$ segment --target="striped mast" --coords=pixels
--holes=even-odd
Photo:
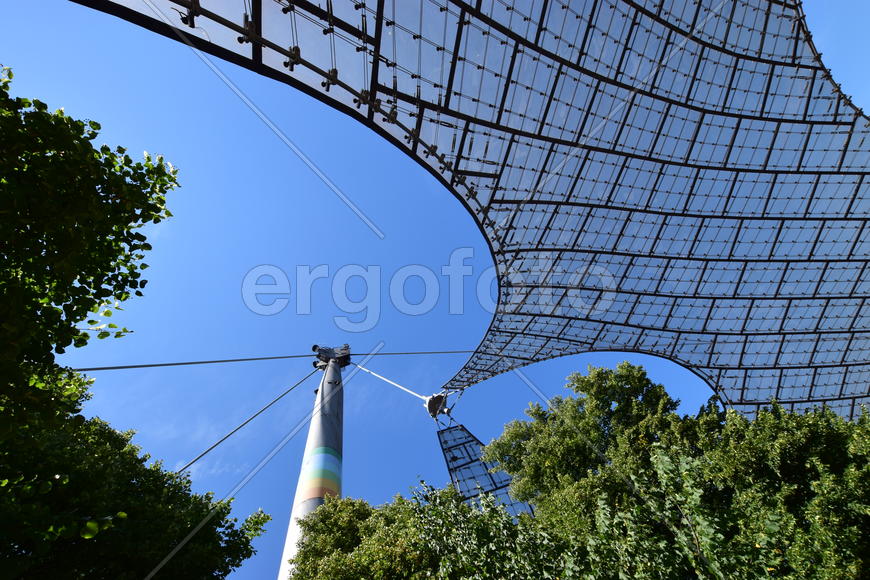
[[[346,344],[341,347],[333,348],[314,346],[313,350],[316,354],[315,367],[323,371],[320,385],[317,390],[306,444],[277,580],[287,580],[292,569],[288,561],[296,555],[298,541],[301,534],[298,521],[323,504],[326,495],[341,496],[342,447],[343,431],[343,390],[341,369],[350,363],[350,347]]]

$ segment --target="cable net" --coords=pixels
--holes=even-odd
[[[455,391],[519,366],[562,355],[599,350],[635,351],[663,356],[694,370],[734,408],[750,414],[773,397],[793,410],[824,403],[850,418],[869,397],[870,345],[868,190],[868,119],[840,92],[813,46],[800,4],[781,0],[590,0],[586,1],[432,0],[305,1],[167,0],[132,1],[76,0],[178,40],[181,30],[196,47],[300,89],[369,126],[431,172],[472,213],[489,245],[499,274],[498,308],[482,344],[446,387]]]
[[[534,513],[527,503],[514,500],[509,493],[511,477],[503,471],[493,471],[495,465],[482,461],[483,444],[461,424],[454,424],[438,430],[437,434],[452,484],[466,502],[472,505],[478,500],[481,494],[489,494],[513,516],[518,517],[520,513]]]

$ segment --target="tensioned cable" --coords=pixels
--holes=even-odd
[[[233,497],[242,489],[278,454],[301,430],[311,419],[333,396],[342,391],[344,387],[356,373],[352,372],[340,382],[338,389],[330,392],[323,400],[316,404],[314,409],[310,412],[294,426],[292,430],[267,453],[254,468],[249,471],[217,504],[219,504],[228,498]],[[206,523],[214,517],[220,505],[215,505],[209,512],[155,567],[144,579],[150,580],[175,556]],[[363,361],[367,362],[375,353],[369,353]],[[382,341],[375,349],[384,345]]]
[[[366,368],[356,363],[350,363],[352,364],[361,370],[374,376],[386,382],[391,385],[396,387],[424,401],[424,402],[428,401],[428,398],[413,391]]]
[[[224,496],[206,515],[155,567],[144,579],[150,580],[189,542],[191,538],[197,534],[202,527],[216,515],[220,503],[234,496],[245,487],[262,468],[266,466],[279,451],[294,438],[328,399],[324,401],[297,423],[289,433],[261,459],[259,463],[240,480],[233,489]],[[339,391],[334,391],[329,395],[333,395]]]
[[[269,360],[288,359],[308,357],[314,355],[308,354],[301,354],[297,355],[288,355],[265,357],[259,357],[194,361],[154,363],[126,365],[80,368],[72,369],[78,372],[111,370],[119,370],[143,368],[166,367],[176,366],[197,365],[226,363],[256,361]]]
[[[309,373],[292,386],[284,391],[263,407],[225,435],[186,464],[175,472],[179,473],[184,472],[199,460],[227,439],[249,423],[254,419],[265,411],[304,382],[315,373],[319,369],[315,368]]]
[[[313,357],[312,353],[306,354],[285,355],[277,356],[240,358],[196,361],[170,362],[125,365],[79,368],[71,369],[74,371],[79,372],[149,368],[193,365],[216,364],[242,362],[289,359]],[[474,350],[448,350],[444,351],[426,351],[361,353],[356,356],[386,356],[409,355],[431,355],[454,354],[472,354]]]
[[[356,355],[359,356],[384,356],[407,355],[430,355],[453,354],[467,354],[474,353],[474,350],[446,350],[444,351],[417,351],[399,352],[367,353]]]

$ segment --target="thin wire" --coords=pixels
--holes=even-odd
[[[204,525],[216,515],[221,503],[234,496],[244,488],[301,430],[322,407],[336,394],[343,391],[344,385],[351,380],[356,373],[352,371],[339,385],[338,389],[331,391],[323,401],[315,405],[314,409],[310,412],[294,426],[292,430],[267,453],[254,468],[249,471],[236,485],[219,500],[205,517],[165,556],[145,578],[145,580],[150,580],[172,559],[177,552],[181,550]],[[382,348],[384,343],[380,342],[375,348]],[[370,358],[365,358],[363,362],[367,362]],[[367,357],[371,356],[375,353],[370,353]]]
[[[133,369],[144,368],[164,367],[194,365],[214,364],[240,362],[299,358],[314,356],[310,354],[302,354],[298,355],[289,355],[265,357],[242,358],[213,360],[176,362],[153,363],[141,364],[112,366],[81,368],[72,369],[78,372]]]
[[[428,397],[426,397],[415,392],[370,370],[361,366],[361,365],[355,363],[351,363],[361,370],[374,376],[386,382],[391,385],[396,387],[424,401],[424,402],[428,401]]]
[[[384,356],[407,355],[430,355],[453,354],[467,354],[474,353],[474,350],[445,350],[443,351],[420,351],[398,352],[372,353],[367,353],[373,356]],[[367,356],[367,354],[361,354],[357,356]]]
[[[283,392],[224,436],[176,471],[178,473],[184,472],[199,460],[227,439],[245,426],[269,408],[304,382],[315,373],[318,369],[315,368],[309,373],[292,386]]]
[[[290,432],[261,459],[259,463],[242,478],[228,493],[223,496],[197,525],[165,556],[144,579],[149,580],[155,576],[175,555],[179,551],[215,516],[222,503],[234,496],[244,488],[274,457],[280,451],[294,438],[328,399],[316,407],[297,423]],[[341,389],[331,392],[335,395]]]
[[[73,371],[80,372],[150,368],[194,365],[217,364],[256,361],[290,359],[311,357],[315,355],[310,354],[301,354],[274,356],[195,361],[171,362],[125,365],[79,368],[72,369]],[[443,351],[425,351],[360,353],[356,356],[386,356],[409,355],[431,355],[454,354],[472,354],[474,350],[447,350]]]
[[[352,211],[357,215],[379,239],[384,239],[385,235],[371,219],[314,163],[239,87],[216,66],[209,57],[197,48],[186,34],[174,26],[172,22],[163,11],[154,4],[154,0],[142,0],[155,16],[170,28],[178,39],[189,47],[200,60],[260,119],[318,178]]]

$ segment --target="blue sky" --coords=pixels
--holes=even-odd
[[[114,318],[135,332],[124,339],[100,341],[64,356],[60,362],[75,367],[306,353],[312,344],[350,344],[355,352],[366,352],[382,342],[386,351],[472,349],[480,342],[491,316],[475,299],[475,282],[492,263],[486,245],[470,216],[431,176],[389,144],[355,122],[288,87],[219,61],[218,65],[386,234],[381,241],[185,46],[69,2],[7,3],[3,10],[0,63],[15,68],[14,92],[102,123],[102,142],[125,145],[130,151],[161,153],[180,169],[181,188],[168,199],[175,218],[150,229],[149,284],[144,297],[129,302]],[[103,417],[118,429],[135,429],[135,442],[171,468],[181,465],[311,369],[310,359],[92,373],[97,378],[86,413]],[[363,374],[346,384],[344,494],[381,503],[415,485],[421,479],[440,486],[448,480],[431,421],[414,398]],[[199,463],[193,473],[194,489],[224,495],[310,410],[315,384],[312,379]],[[859,0],[832,3],[816,0],[804,4],[814,39],[826,63],[858,105],[870,106],[866,61],[870,50],[865,27],[870,18],[870,3]],[[272,577],[277,570],[305,436],[302,431],[237,495],[235,513],[242,516],[261,506],[274,517],[265,535],[255,542],[259,553],[232,576],[236,579]],[[612,366],[624,359],[641,364],[692,412],[711,394],[708,387],[690,372],[668,361],[642,355],[599,353],[573,356],[534,365],[524,371],[548,396],[562,393],[566,376],[591,364]],[[415,317],[398,311],[389,301],[389,279],[403,266],[420,264],[437,273],[457,248],[473,249],[473,275],[465,280],[463,314],[449,314],[446,278],[441,277],[439,301],[429,313]],[[514,374],[503,375],[469,389],[454,414],[484,442],[498,435],[506,421],[520,417],[534,395]],[[331,286],[342,266],[380,267],[381,295],[377,322],[367,332],[346,332],[334,320],[343,315],[332,299]],[[422,357],[379,357],[368,367],[421,393],[433,393],[461,367],[465,354]],[[289,307],[269,317],[247,309],[241,291],[246,272],[265,263],[286,272],[291,283]],[[296,315],[296,267],[328,265],[330,276],[313,284],[311,314]],[[365,299],[363,280],[351,279],[345,296],[354,302]],[[405,288],[410,302],[422,299],[422,283],[412,279]],[[377,308],[369,302],[370,312],[350,316],[360,323]]]

